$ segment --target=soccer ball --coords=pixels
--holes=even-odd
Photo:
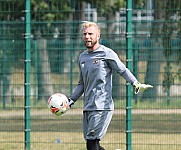
[[[52,95],[51,95],[48,100],[48,107],[51,112],[57,116],[59,116],[65,113],[68,109],[69,108],[68,103],[68,99],[64,94],[60,93],[56,93]]]

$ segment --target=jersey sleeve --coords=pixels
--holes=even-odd
[[[132,84],[136,81],[138,80],[135,78],[135,77],[127,67],[126,69],[126,67],[119,58],[118,56],[114,51],[110,50],[108,56],[107,54],[108,58],[108,64],[110,68],[120,74],[120,76],[121,76],[128,82]]]
[[[72,96],[70,97],[74,102],[78,100],[81,95],[83,94],[84,88],[83,80],[81,71],[80,71],[78,84],[77,85],[73,92]]]

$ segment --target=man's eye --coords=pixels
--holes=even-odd
[[[89,35],[93,35],[93,33],[83,33],[84,36]]]

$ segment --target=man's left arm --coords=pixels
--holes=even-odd
[[[154,86],[147,84],[141,84],[131,72],[121,61],[116,53],[113,53],[112,57],[113,55],[112,59],[109,59],[109,66],[114,70],[120,74],[125,80],[134,86],[134,93],[137,94],[141,91],[145,90],[149,88],[151,88]]]

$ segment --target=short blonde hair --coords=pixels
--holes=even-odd
[[[81,30],[82,32],[84,28],[87,28],[92,26],[96,28],[100,34],[100,28],[96,23],[92,22],[89,22],[87,21],[83,23],[82,26]]]

